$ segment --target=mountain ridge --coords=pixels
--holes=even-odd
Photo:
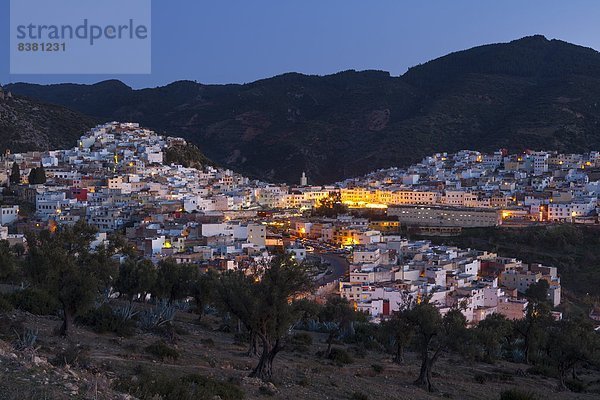
[[[600,111],[595,95],[600,92],[600,53],[592,49],[536,35],[504,43],[483,45],[449,54],[411,68],[402,76],[392,76],[386,71],[360,71],[348,70],[325,76],[288,73],[244,84],[207,85],[189,81],[177,81],[160,88],[133,89],[119,81],[111,80],[90,85],[70,84],[50,85],[12,84],[7,86],[12,92],[64,106],[104,120],[132,120],[161,132],[183,137],[195,143],[211,160],[250,176],[272,181],[296,182],[302,171],[306,171],[313,183],[325,183],[365,173],[375,169],[412,163],[431,153],[469,148],[490,151],[505,147],[515,151],[533,148],[576,152],[600,148]]]

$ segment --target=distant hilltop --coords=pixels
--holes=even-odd
[[[316,183],[331,182],[392,166],[405,166],[420,160],[427,155],[442,151],[455,152],[465,148],[474,148],[488,152],[504,147],[515,153],[530,148],[549,148],[564,152],[583,152],[600,148],[600,110],[597,99],[600,88],[600,54],[592,49],[537,35],[506,43],[485,45],[453,53],[412,68],[399,78],[382,71],[346,71],[326,76],[312,76],[290,73],[241,85],[205,85],[190,81],[180,81],[158,88],[134,90],[121,82],[112,80],[90,85],[61,84],[51,85],[12,84],[7,87],[14,93],[65,106],[78,112],[105,120],[133,120],[158,131],[185,138],[194,143],[214,162],[253,177],[276,182],[296,182],[303,171]]]

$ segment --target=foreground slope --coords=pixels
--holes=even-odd
[[[314,345],[284,350],[275,361],[276,373],[274,385],[265,384],[247,377],[257,358],[246,356],[247,344],[236,341],[235,334],[217,331],[223,321],[211,318],[199,324],[196,315],[179,312],[175,324],[176,334],[169,340],[162,335],[151,333],[139,333],[134,337],[119,337],[112,334],[97,334],[82,326],[75,328],[73,339],[64,339],[55,335],[54,330],[60,322],[56,317],[34,316],[17,310],[0,317],[0,365],[6,366],[0,370],[0,399],[28,399],[133,399],[126,394],[134,384],[151,382],[142,380],[149,376],[161,377],[165,382],[191,374],[207,377],[241,390],[245,399],[438,399],[443,398],[466,399],[499,399],[502,391],[516,388],[535,394],[535,399],[597,399],[597,393],[557,392],[557,379],[534,374],[527,370],[527,365],[502,362],[495,364],[468,362],[455,355],[442,358],[434,376],[439,392],[429,393],[415,386],[412,382],[418,374],[419,361],[416,354],[408,353],[404,365],[393,364],[390,356],[374,351],[366,351],[351,345],[336,345],[352,354],[353,363],[340,365],[316,356],[316,351],[325,349],[325,334],[314,334]],[[39,349],[35,352],[16,350],[10,343],[16,332],[22,332],[24,326],[36,329]],[[180,354],[178,358],[161,360],[147,351],[145,347],[163,339]],[[587,381],[598,379],[595,375],[583,377]],[[239,395],[218,397],[239,400]],[[218,398],[208,394],[201,399]]]

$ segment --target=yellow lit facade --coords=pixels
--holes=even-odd
[[[342,202],[351,207],[380,208],[385,208],[390,205],[414,204],[421,205],[435,204],[437,201],[438,193],[430,191],[421,191],[405,190],[395,191],[378,189],[356,188],[340,188]]]

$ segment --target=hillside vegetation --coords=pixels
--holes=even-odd
[[[74,146],[78,138],[86,131],[97,123],[96,119],[68,109],[64,107],[45,103],[15,95],[10,98],[0,99],[0,149],[2,153],[8,149],[14,152],[20,152],[38,150],[46,150],[60,148],[68,148]]]

